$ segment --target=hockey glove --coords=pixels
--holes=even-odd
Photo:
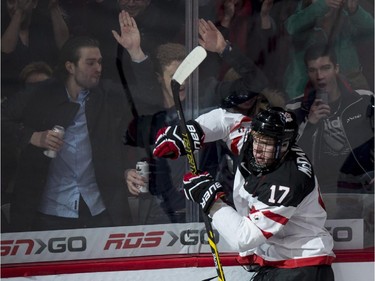
[[[222,185],[218,182],[216,182],[208,172],[204,172],[197,175],[190,173],[186,174],[183,179],[183,183],[185,195],[187,199],[199,204],[201,207],[204,213],[208,214],[211,206],[217,200],[225,195]]]
[[[182,155],[186,155],[183,138],[180,127],[178,126],[168,126],[160,129],[157,134],[156,138],[155,147],[153,152],[154,156],[175,159]],[[198,123],[193,120],[189,120],[186,124],[191,137],[193,146],[192,149],[194,151],[200,149],[203,144],[204,140],[204,133],[202,129]]]

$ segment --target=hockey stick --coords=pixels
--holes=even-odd
[[[205,58],[207,54],[204,48],[200,46],[198,46],[193,49],[183,61],[178,68],[172,78],[171,85],[173,96],[181,130],[181,131],[190,169],[193,174],[197,174],[198,171],[197,164],[192,148],[192,141],[186,125],[186,123],[179,95],[179,91],[182,84],[186,79],[199,65]],[[219,280],[221,281],[225,281],[225,278],[222,266],[220,260],[211,223],[207,215],[203,214],[204,221],[209,243],[213,257]]]

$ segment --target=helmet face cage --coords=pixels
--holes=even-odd
[[[282,146],[290,142],[283,142],[279,139],[274,138],[252,131],[249,137],[249,148],[248,152],[250,155],[250,165],[253,171],[259,172],[263,172],[270,171],[279,161],[286,150]]]
[[[261,112],[253,118],[251,126],[252,130],[249,137],[249,150],[246,152],[250,154],[250,168],[255,172],[265,172],[274,169],[281,159],[294,143],[298,126],[292,114],[283,110],[280,108],[270,108]]]

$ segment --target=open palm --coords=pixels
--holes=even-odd
[[[123,11],[119,14],[119,22],[121,31],[121,35],[119,35],[116,31],[112,30],[112,32],[114,36],[118,43],[122,45],[123,47],[129,51],[139,48],[141,39],[140,38],[140,33],[134,18],[130,17],[130,16],[127,12]]]

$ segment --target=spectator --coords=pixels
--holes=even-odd
[[[40,1],[35,0],[15,1],[8,0],[2,2],[2,31],[1,50],[2,54],[1,58],[2,70],[2,97],[11,95],[19,90],[18,83],[18,77],[23,67],[34,61],[44,61],[53,67],[57,61],[56,60],[59,49],[69,37],[69,31],[63,16],[64,14],[59,5],[58,0]]]
[[[126,51],[131,60],[130,67],[130,71],[134,73],[134,79],[130,80],[129,85],[132,90],[132,95],[138,115],[149,115],[173,106],[173,99],[170,92],[170,86],[163,81],[164,69],[162,69],[175,60],[171,74],[177,68],[179,64],[184,58],[186,54],[185,50],[181,50],[181,45],[167,45],[163,48],[170,48],[170,56],[168,59],[164,58],[157,58],[160,52],[156,51],[156,56],[148,56],[143,50],[142,43],[142,38],[135,19],[127,12],[121,11],[118,18],[120,23],[121,33],[119,34],[114,30],[112,31],[113,35],[117,41]],[[156,60],[156,70],[152,64],[152,60]],[[168,50],[161,52],[168,55]],[[166,61],[159,61],[161,60],[168,60]],[[156,71],[157,76],[154,75]],[[162,82],[162,89],[160,86]]]
[[[251,96],[241,97],[248,99],[256,95],[267,86],[267,80],[261,71],[245,56],[241,54],[237,48],[224,40],[224,38],[212,22],[201,19],[199,22],[199,32],[201,37],[199,43],[207,50],[218,55],[224,60],[233,65],[234,69],[237,70],[241,78],[234,81],[219,82],[219,81],[209,78],[207,83],[203,82],[202,92],[209,92],[215,101],[214,103],[204,93],[200,103],[203,108],[215,106],[218,106],[221,97],[225,97],[231,94],[234,95],[242,91],[247,91]],[[116,39],[128,52],[133,62],[132,66],[137,74],[136,85],[133,92],[133,98],[146,105],[152,106],[156,100],[155,96],[160,97],[164,96],[163,101],[166,101],[163,105],[164,109],[173,107],[173,101],[169,83],[171,82],[163,79],[163,67],[167,67],[167,63],[158,57],[155,71],[150,59],[143,51],[140,44],[140,35],[135,21],[128,13],[123,11],[120,15],[121,36],[116,31],[112,31]],[[179,64],[175,62],[173,68],[169,70],[169,74],[170,78]],[[176,61],[180,62],[184,57],[179,50]],[[158,94],[161,88],[165,94]],[[158,77],[154,75],[154,71],[158,73]],[[158,86],[160,81],[163,87]],[[144,114],[142,110],[139,115]],[[151,95],[144,93],[153,93]]]
[[[11,200],[11,196],[14,186],[15,177],[18,164],[19,154],[20,156],[20,150],[17,146],[12,137],[5,133],[2,133],[1,144],[1,157],[2,161],[1,170],[1,205],[8,204]],[[20,82],[22,84],[22,88],[31,87],[37,83],[49,79],[52,75],[52,70],[49,65],[44,62],[35,62],[27,65],[23,68],[19,76]],[[4,219],[2,225],[2,230],[6,232],[9,228],[9,213]]]
[[[162,94],[163,110],[153,115],[142,115],[135,119],[130,127],[127,131],[127,144],[144,147],[147,153],[151,171],[149,183],[149,188],[152,195],[159,199],[154,202],[160,202],[164,214],[157,213],[156,204],[151,210],[146,222],[150,223],[185,222],[185,201],[181,187],[181,178],[185,170],[186,165],[185,161],[176,161],[172,163],[166,159],[154,159],[151,152],[151,147],[153,143],[158,129],[168,124],[176,124],[178,121],[173,100],[171,86],[171,77],[187,54],[183,45],[175,43],[167,43],[159,46],[156,53],[156,58],[155,69],[159,86]],[[140,186],[144,185],[140,176],[137,174],[135,169],[129,169],[125,175],[130,193],[136,196],[140,194]],[[183,101],[185,97],[184,87],[181,87],[180,98]],[[145,83],[144,80],[139,83]]]
[[[121,29],[121,35],[113,31],[114,36],[119,44],[124,47],[132,60],[131,66],[136,78],[130,86],[137,111],[137,115],[127,130],[126,143],[131,145],[145,148],[151,171],[149,185],[149,190],[156,200],[147,197],[148,201],[141,201],[141,204],[150,204],[150,211],[146,217],[142,214],[140,223],[152,223],[185,222],[185,201],[181,189],[181,180],[185,167],[185,162],[171,164],[165,159],[153,159],[150,147],[154,141],[157,130],[166,123],[176,123],[177,119],[170,85],[173,74],[186,55],[186,51],[183,45],[175,43],[162,44],[157,49],[155,56],[155,64],[152,63],[152,59],[143,52],[141,45],[141,36],[134,18],[127,12],[121,11],[119,15],[119,22]],[[136,196],[140,194],[139,187],[143,185],[142,178],[137,174],[135,169],[129,169],[125,174],[126,179],[130,193]],[[159,201],[163,212],[158,212],[159,206],[155,203]],[[183,86],[181,92],[181,99],[185,99]],[[141,212],[145,212],[146,208],[142,208]]]
[[[312,161],[319,181],[322,193],[345,193],[349,196],[336,194],[337,199],[327,203],[329,218],[362,218],[365,212],[371,211],[363,206],[362,201],[354,198],[369,198],[373,206],[374,178],[374,160],[373,101],[373,93],[362,91],[354,91],[346,81],[339,73],[340,69],[333,50],[324,44],[315,44],[308,48],[305,55],[305,61],[308,72],[309,81],[303,95],[289,102],[286,108],[293,109],[296,113],[300,123],[300,136],[298,142]],[[372,231],[373,237],[373,219],[371,219]],[[353,193],[365,195],[357,196]],[[369,192],[372,195],[366,196]]]
[[[234,82],[229,82],[221,83],[212,75],[202,78],[200,86],[200,98],[199,103],[202,109],[220,105],[221,98],[227,97],[231,92],[238,92],[241,90],[246,90],[250,92],[257,93],[267,87],[268,81],[262,72],[256,67],[252,61],[241,53],[237,47],[225,41],[222,35],[212,22],[200,18],[199,25],[199,32],[201,37],[199,43],[206,49],[217,56],[222,60],[233,66],[238,72],[241,77]],[[122,12],[120,15],[125,25],[121,27],[121,37],[115,30],[113,33],[117,40],[127,51],[132,61],[131,65],[135,78],[129,85],[134,82],[135,86],[132,88],[133,98],[140,115],[145,114],[155,113],[155,107],[160,106],[164,107],[160,101],[164,101],[160,92],[159,81],[151,70],[155,67],[150,65],[155,56],[147,56],[142,47],[140,35],[136,21],[127,12]],[[171,96],[168,103],[170,108],[172,100]],[[161,73],[160,69],[156,69],[155,72]]]
[[[262,1],[256,0],[226,0],[217,2],[218,19],[217,24],[219,29],[227,40],[233,43],[261,69],[269,81],[270,87],[282,89],[282,82],[278,78],[280,73],[284,71],[283,67],[287,61],[287,57],[284,48],[285,41],[284,39],[285,35],[282,30],[279,21],[281,21],[281,3],[275,3],[279,1],[269,0]],[[220,81],[229,67],[227,64],[221,65],[219,77]]]
[[[304,54],[307,48],[314,43],[326,43],[335,51],[341,74],[347,77],[349,82],[354,89],[369,89],[368,83],[363,73],[356,47],[355,42],[364,38],[369,37],[373,40],[374,28],[374,20],[372,15],[366,11],[358,4],[358,0],[339,1],[329,0],[317,0],[309,1],[299,0],[297,10],[285,22],[286,29],[291,36],[293,48],[291,48],[290,61],[285,74],[285,90],[290,99],[299,95],[303,90],[308,78],[303,59]]]
[[[123,48],[117,44],[111,35],[111,30],[118,30],[118,16],[119,12],[124,11],[128,12],[136,21],[141,37],[142,48],[146,54],[151,55],[156,49],[158,45],[168,42],[175,41],[183,23],[183,17],[178,18],[178,23],[170,20],[175,18],[167,13],[170,11],[161,10],[158,5],[151,0],[130,1],[126,0],[110,1],[92,1],[87,6],[87,21],[85,24],[85,33],[99,40],[102,44],[103,62],[103,77],[112,79],[116,81],[124,80],[122,75],[125,75],[125,83],[129,82],[133,79],[132,72],[127,68],[131,61],[127,53],[123,52]],[[119,70],[120,66],[124,68]]]
[[[305,61],[309,79],[303,95],[289,102],[286,108],[295,110],[300,124],[300,136],[298,142],[306,151],[307,155],[312,159],[323,193],[333,193],[342,191],[365,192],[368,187],[360,178],[366,179],[367,184],[372,181],[373,162],[370,158],[374,147],[369,144],[366,154],[355,149],[373,140],[372,109],[371,95],[361,93],[353,90],[343,77],[339,73],[340,68],[333,50],[324,44],[314,44],[306,50]],[[343,171],[345,161],[351,154],[356,163],[356,169],[345,171],[350,173],[356,171],[357,182],[348,183],[340,182],[340,175]],[[344,188],[345,184],[350,189]],[[321,95],[326,93],[327,97]],[[369,191],[373,192],[371,187]]]
[[[120,16],[121,35],[114,31],[113,33],[118,42],[127,50],[133,61],[132,66],[136,75],[138,84],[133,92],[135,100],[140,101],[135,105],[144,104],[152,106],[151,98],[162,96],[162,106],[164,110],[153,116],[141,116],[132,124],[137,124],[128,129],[128,140],[135,145],[147,146],[154,143],[156,134],[158,129],[166,125],[176,124],[178,121],[175,110],[170,83],[173,74],[186,55],[185,48],[182,44],[169,43],[159,46],[156,58],[156,63],[153,65],[150,58],[145,55],[140,46],[140,38],[136,22],[128,13],[123,11]],[[227,59],[238,71],[246,77],[239,79],[234,83],[220,83],[216,80],[206,84],[212,88],[204,91],[210,91],[217,96],[215,100],[219,100],[221,95],[235,92],[237,88],[246,89],[249,94],[246,98],[249,99],[258,94],[249,89],[257,89],[266,86],[266,79],[258,69],[253,65],[251,61],[239,53],[237,49],[233,48],[225,42],[224,38],[212,23],[201,19],[199,25],[199,31],[202,38],[200,40],[201,45],[210,51],[221,55],[223,59]],[[165,181],[168,177],[168,172],[159,172],[161,182],[156,184],[155,192],[160,191],[161,187],[168,188],[167,190],[172,190],[181,185],[181,180],[185,167],[185,162],[180,165],[171,165],[161,164],[161,162],[168,162],[164,159],[156,159],[159,163],[157,167],[166,167],[170,166],[172,170],[178,168],[179,172],[172,172],[173,178],[177,179],[172,186],[167,184],[172,181]],[[129,182],[128,184],[134,195],[139,193],[138,188],[139,182]],[[126,176],[135,180],[138,178],[134,170]],[[181,87],[180,96],[181,101],[185,99],[184,87]],[[250,82],[254,81],[256,76],[258,80],[255,88]],[[204,110],[206,104],[201,99],[201,104]],[[180,193],[180,197],[176,196],[170,198],[182,198]],[[153,157],[149,152],[149,158]],[[148,131],[143,128],[150,128]],[[138,92],[143,94],[137,95]],[[152,95],[148,94],[143,93],[152,93]]]
[[[24,85],[40,82],[48,79],[51,78],[53,71],[52,69],[47,63],[43,62],[32,62],[24,67],[21,72],[19,76],[21,83]]]
[[[224,81],[220,82],[215,76],[215,73],[207,73],[200,75],[200,104],[203,107],[211,108],[219,105],[222,99],[230,95],[235,95],[235,96],[244,91],[254,96],[264,89],[269,86],[269,81],[264,74],[254,63],[250,58],[244,55],[236,45],[227,40],[225,40],[222,34],[211,21],[205,21],[204,19],[200,19],[199,24],[199,44],[209,51],[206,61],[210,59],[210,55],[215,55],[221,63],[230,65],[238,74],[240,78],[233,81]]]
[[[27,93],[22,93],[2,103],[2,129],[12,137],[21,150],[18,173],[16,179],[10,211],[12,231],[47,230],[107,226],[127,225],[132,223],[127,199],[127,192],[123,180],[123,172],[127,161],[121,139],[121,130],[129,121],[129,106],[126,98],[120,87],[116,87],[109,81],[100,81],[102,59],[98,42],[90,38],[76,36],[65,43],[60,53],[59,63],[53,78],[45,81]],[[65,135],[62,139],[52,128],[55,124],[65,127]],[[57,157],[52,159],[45,156],[43,152],[46,148],[57,152]]]

